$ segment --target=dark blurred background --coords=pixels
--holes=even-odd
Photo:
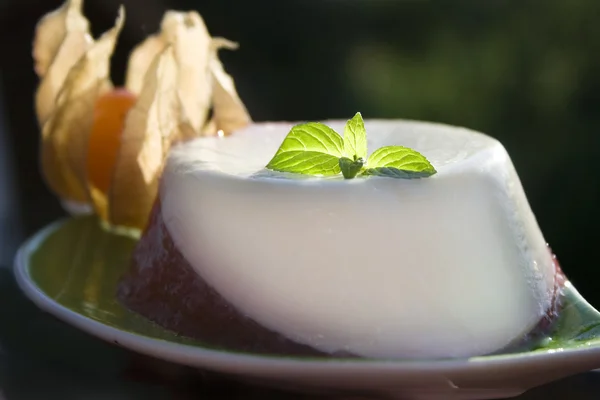
[[[574,284],[596,307],[600,307],[600,264],[595,255],[596,231],[599,226],[600,134],[600,0],[495,1],[289,0],[194,0],[86,0],[85,11],[96,35],[112,25],[120,3],[126,6],[127,21],[112,63],[114,83],[122,84],[128,51],[149,34],[155,32],[165,9],[196,9],[202,14],[212,35],[241,42],[239,51],[221,53],[227,70],[235,77],[239,93],[255,120],[312,120],[350,117],[358,110],[367,118],[403,118],[429,120],[470,127],[498,138],[509,151],[545,235]],[[33,95],[37,82],[30,53],[34,24],[43,14],[61,5],[61,0],[0,0],[0,217],[2,221],[0,256],[8,264],[19,241],[64,213],[44,185],[38,170],[38,133],[33,111]]]

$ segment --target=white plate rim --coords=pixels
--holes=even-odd
[[[22,244],[16,254],[13,270],[17,284],[27,297],[42,310],[75,327],[93,336],[136,352],[186,366],[209,369],[214,371],[241,375],[247,375],[249,371],[256,376],[271,376],[274,370],[281,374],[291,376],[305,375],[309,372],[329,373],[333,372],[344,375],[351,375],[368,370],[369,374],[386,373],[443,373],[449,371],[463,373],[482,372],[482,369],[518,366],[522,368],[533,367],[542,363],[561,363],[581,357],[597,356],[600,368],[600,344],[584,347],[493,356],[475,357],[468,359],[444,360],[399,360],[341,359],[321,360],[276,356],[258,355],[230,352],[177,343],[149,337],[118,329],[80,314],[60,304],[48,296],[34,283],[29,273],[28,254],[53,231],[63,224],[69,218],[56,221],[35,233]]]

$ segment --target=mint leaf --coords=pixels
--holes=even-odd
[[[437,172],[435,169],[425,157],[416,151],[402,146],[385,146],[374,151],[369,158],[368,163],[368,168],[364,171],[363,175],[370,175],[381,176],[405,179],[411,179],[431,176]]]
[[[361,174],[361,176],[374,176],[387,177],[401,179],[415,179],[428,177],[432,175],[431,173],[427,172],[423,172],[407,171],[391,167],[380,167],[376,168],[368,168],[364,170]]]
[[[341,169],[343,175],[345,179],[351,179],[355,177],[359,173],[363,167],[365,162],[363,158],[358,158],[356,161],[346,157],[339,158],[339,165]]]
[[[367,159],[367,145],[366,130],[364,126],[364,122],[359,111],[355,116],[346,123],[344,131],[344,150],[347,156],[355,160],[359,158]]]
[[[340,174],[339,160],[343,155],[343,138],[332,129],[321,123],[307,123],[294,126],[288,134],[275,155],[265,168],[277,171],[326,176]]]

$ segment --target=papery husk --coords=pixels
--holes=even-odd
[[[35,63],[35,70],[38,76],[42,79],[36,93],[36,111],[38,122],[41,127],[54,110],[57,96],[70,70],[92,44],[93,40],[89,32],[89,23],[82,13],[82,0],[68,0],[60,8],[45,15],[37,24],[32,53]]]
[[[199,133],[194,129],[189,121],[185,118],[185,114],[183,108],[180,101],[181,114],[180,112],[181,118],[178,124],[178,129],[177,134],[173,136],[171,145],[172,144],[188,141],[200,137]]]
[[[135,95],[139,95],[142,89],[147,71],[158,54],[164,50],[167,44],[161,35],[157,34],[148,37],[131,52],[128,62],[125,84],[126,89]]]
[[[232,78],[225,72],[217,54],[218,48],[237,48],[235,43],[210,36],[199,13],[170,11],[164,14],[160,33],[150,36],[131,52],[126,79],[126,88],[139,98],[127,115],[109,190],[107,195],[87,181],[87,160],[97,98],[113,88],[109,77],[110,59],[123,24],[124,12],[122,7],[115,26],[94,43],[89,32],[89,24],[81,12],[82,0],[68,0],[61,8],[45,16],[38,24],[33,52],[38,75],[42,78],[36,97],[36,109],[42,130],[42,146],[41,157],[43,172],[48,185],[63,201],[93,204],[96,213],[113,229],[121,227],[144,228],[156,195],[165,157],[173,143],[237,129],[252,121],[237,93]],[[212,119],[207,119],[212,108]]]
[[[220,48],[237,49],[238,44],[222,38],[211,38],[202,17],[197,12],[186,12],[168,11],[163,17],[160,33],[151,36],[135,48],[130,57],[126,83],[126,87],[134,93],[139,93],[143,85],[143,79],[151,59],[169,44],[173,46],[178,69],[177,89],[181,100],[186,121],[179,133],[179,140],[187,140],[200,136],[215,136],[220,131],[227,134],[250,123],[251,119],[247,110],[237,93],[232,77],[226,73],[217,53]],[[211,106],[213,112],[210,121],[208,117]],[[187,129],[191,126],[192,130]]]
[[[98,97],[113,88],[109,78],[110,66],[110,58],[114,50],[115,44],[124,22],[124,10],[121,6],[115,25],[93,44],[68,73],[64,84],[58,96],[55,109],[43,127],[41,155],[42,170],[48,185],[61,199],[85,203],[91,201],[87,185],[87,160],[89,136],[93,123],[95,103]]]
[[[182,111],[176,88],[178,75],[173,46],[168,46],[157,56],[146,74],[145,81],[138,100],[127,116],[122,136],[122,140],[108,196],[108,222],[113,226],[119,226],[143,228],[146,223],[158,191],[158,185],[165,157],[174,139],[180,136],[182,120]]]
[[[212,99],[213,115],[211,121],[205,128],[204,135],[212,135],[220,131],[226,134],[230,133],[247,125],[251,122],[251,118],[246,108],[238,94],[232,77],[226,73],[222,64],[218,57],[218,50],[222,48],[233,49],[237,49],[238,45],[225,39],[219,38],[213,38],[213,48],[209,65],[212,87]]]
[[[197,12],[189,12],[185,13],[172,11],[168,11],[163,19],[162,28],[163,35],[168,43],[172,43],[178,68],[178,91],[186,117],[195,131],[199,132],[206,121],[210,107],[210,102],[212,93],[211,80],[208,72],[211,53],[211,37],[203,20]]]
[[[34,69],[39,78],[45,76],[61,45],[68,34],[74,32],[82,32],[89,33],[89,22],[82,13],[83,0],[67,0],[61,7],[48,13],[41,18],[37,24],[36,27],[32,53],[35,63]]]

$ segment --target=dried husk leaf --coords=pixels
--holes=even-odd
[[[162,172],[164,159],[173,140],[180,136],[181,106],[177,93],[177,65],[175,60],[173,47],[169,46],[158,55],[147,72],[144,84],[137,102],[128,114],[125,123],[120,150],[115,167],[109,195],[109,215],[108,222],[113,226],[143,228],[146,223],[158,190],[159,178]]]
[[[37,25],[33,46],[33,56],[35,63],[35,70],[41,80],[36,93],[36,113],[40,127],[54,110],[57,96],[63,85],[69,71],[91,45],[93,40],[89,32],[89,24],[86,18],[81,14],[82,0],[69,0],[58,9],[44,16]]]
[[[224,134],[228,134],[247,125],[251,122],[251,118],[245,106],[237,93],[233,79],[230,75],[226,73],[223,66],[218,57],[217,52],[219,48],[226,48],[233,49],[237,48],[237,44],[221,38],[215,38],[213,41],[213,52],[210,61],[209,67],[212,80],[213,93],[212,97],[213,113],[212,120],[205,128],[205,134],[209,135],[222,130]]]
[[[200,132],[206,121],[209,110],[212,91],[211,79],[209,72],[209,63],[212,51],[211,47],[212,39],[202,18],[197,12],[186,12],[168,11],[164,16],[161,26],[161,33],[165,41],[173,46],[178,69],[178,91],[186,118],[189,123],[196,132]]]
[[[158,189],[158,184],[167,152],[174,142],[188,140],[204,134],[216,134],[217,130],[231,131],[250,123],[250,118],[236,91],[232,78],[225,71],[216,53],[219,48],[236,48],[237,44],[218,38],[211,38],[199,13],[168,11],[163,18],[160,34],[150,36],[133,51],[130,57],[125,87],[138,96],[138,101],[127,115],[109,193],[105,195],[87,181],[87,155],[96,99],[113,88],[109,76],[110,58],[123,23],[123,9],[114,27],[94,43],[88,31],[88,24],[81,12],[81,0],[70,0],[61,8],[40,21],[38,35],[51,31],[62,32],[62,40],[36,40],[34,52],[37,73],[45,77],[40,86],[36,100],[40,121],[48,120],[43,124],[42,165],[48,185],[64,200],[80,202],[92,202],[98,215],[112,226],[144,228]],[[212,104],[214,119],[206,121]],[[61,25],[63,32],[51,27]]]
[[[74,32],[80,32],[89,33],[89,23],[82,13],[83,0],[67,0],[61,7],[48,13],[41,18],[37,24],[36,28],[32,54],[35,62],[35,72],[40,78],[46,75],[46,72],[50,66],[63,42],[68,34]]]
[[[88,141],[92,126],[95,104],[98,97],[112,88],[109,77],[110,59],[124,21],[124,10],[121,6],[115,26],[98,39],[68,73],[63,87],[58,96],[56,109],[43,127],[41,157],[43,173],[49,186],[61,199],[82,202],[90,202],[87,184],[86,162],[88,151]]]
[[[197,137],[206,120],[210,106],[210,100],[212,87],[208,64],[211,52],[211,39],[207,29],[200,15],[195,12],[189,12],[167,11],[162,20],[160,33],[149,37],[134,49],[129,60],[126,83],[127,89],[134,93],[139,94],[142,88],[145,75],[152,59],[168,45],[172,46],[177,64],[178,74],[177,88],[185,117],[181,138],[188,138]]]
[[[219,134],[216,121],[213,116],[213,118],[208,121],[202,129],[201,134],[201,136],[215,136]],[[224,136],[224,131],[223,134]]]
[[[134,49],[131,53],[129,58],[125,86],[129,91],[139,96],[144,83],[144,79],[149,67],[158,54],[166,47],[167,43],[161,35],[151,35]]]
[[[179,105],[180,111],[180,120],[178,124],[178,130],[177,135],[173,137],[172,143],[185,142],[196,138],[200,136],[199,134],[192,126],[186,118],[180,101],[179,100],[180,107]]]
[[[211,136],[222,130],[227,133],[244,126],[252,121],[237,93],[232,78],[225,72],[216,52],[222,48],[234,49],[238,48],[238,44],[222,38],[211,38],[201,16],[195,12],[186,12],[168,11],[163,18],[160,33],[149,37],[132,52],[129,63],[126,84],[127,89],[137,94],[141,89],[144,76],[151,59],[169,43],[173,46],[178,69],[178,90],[183,108],[182,115],[184,119],[180,130],[178,140],[187,140],[200,136]],[[213,118],[206,121],[212,105],[213,109]]]

